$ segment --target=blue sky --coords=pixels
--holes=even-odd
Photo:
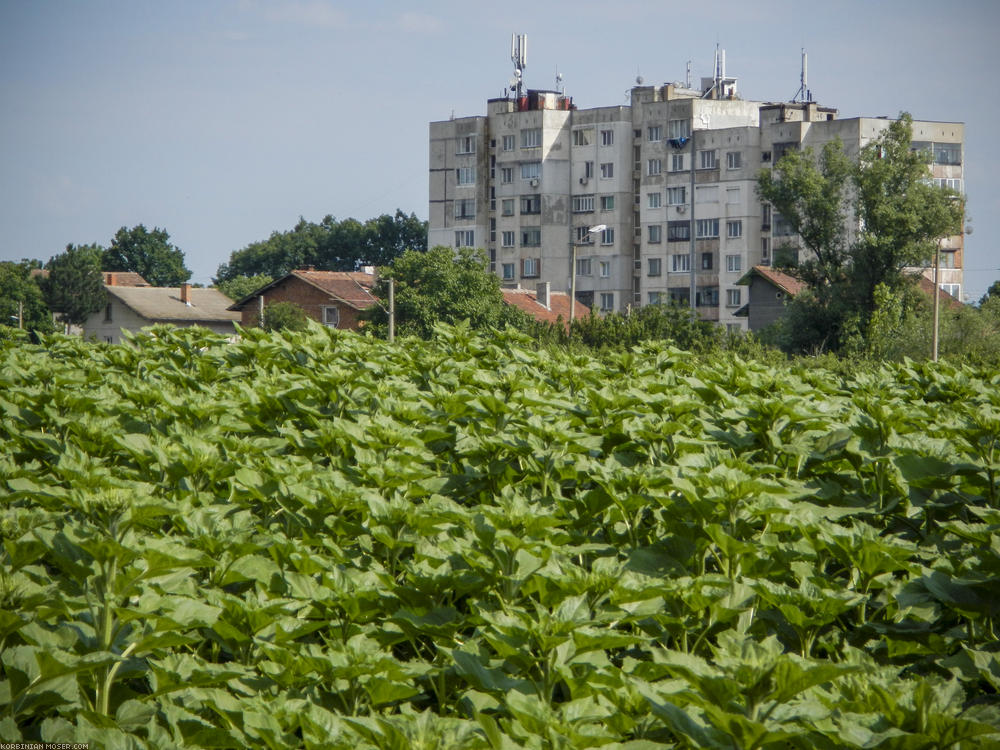
[[[0,0],[0,259],[50,258],[70,243],[108,243],[118,227],[142,223],[167,229],[198,282],[207,283],[231,252],[294,225],[300,216],[316,222],[326,215],[364,219],[397,209],[427,217],[427,137],[429,121],[485,113],[485,99],[501,95],[511,74],[509,35],[526,32],[529,45],[525,82],[532,88],[554,88],[556,71],[580,108],[623,103],[638,73],[650,84],[683,79],[688,59],[695,78],[710,74],[716,42],[727,50],[727,73],[738,76],[745,99],[791,99],[799,85],[800,47],[809,51],[809,85],[820,104],[839,108],[841,117],[913,114],[914,118],[966,122],[966,185],[972,234],[966,241],[966,294],[977,299],[1000,274],[1000,250],[994,239],[1000,208],[1000,106],[997,95],[999,4],[995,0],[794,2],[544,2],[527,5],[434,1],[424,3],[231,0],[152,2],[144,0]]]

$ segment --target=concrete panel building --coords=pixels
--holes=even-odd
[[[890,124],[886,118],[838,119],[838,111],[809,100],[772,103],[741,100],[735,78],[725,76],[724,61],[698,88],[683,84],[632,87],[628,105],[578,109],[570,97],[558,91],[514,90],[505,98],[487,100],[487,114],[430,123],[429,245],[482,247],[505,286],[533,288],[538,282],[549,282],[553,290],[570,292],[575,272],[577,300],[604,312],[671,300],[689,305],[692,297],[701,316],[734,329],[746,329],[747,318],[735,314],[746,302],[746,287],[737,283],[754,265],[770,266],[777,252],[798,254],[803,250],[787,223],[755,194],[758,170],[772,167],[788,149],[811,147],[818,153],[825,143],[839,138],[853,159]],[[939,184],[963,190],[964,130],[962,123],[913,122],[913,145],[932,154],[931,177]],[[942,241],[941,285],[950,295],[962,296],[962,237]],[[577,263],[571,269],[574,245]]]

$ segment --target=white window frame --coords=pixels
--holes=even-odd
[[[501,243],[503,248],[511,248],[515,247],[516,241],[516,231],[512,230],[503,230],[501,233]]]
[[[594,195],[588,195],[574,196],[572,200],[572,213],[590,213],[594,211]]]
[[[742,271],[742,256],[739,254],[730,254],[726,256],[726,270],[730,273],[738,273]]]
[[[594,127],[587,127],[573,130],[573,146],[585,146],[592,145],[593,141]]]
[[[468,247],[475,247],[475,230],[469,229],[455,230],[455,248]]]
[[[654,277],[662,276],[662,259],[658,257],[649,257],[647,260],[647,276]]]
[[[739,307],[741,304],[741,289],[733,289],[731,288],[726,290],[726,307]]]
[[[662,172],[662,160],[658,158],[652,158],[647,161],[647,176],[651,176],[660,175]]]
[[[700,170],[709,170],[718,168],[717,151],[712,149],[698,151],[699,167]]]
[[[600,203],[602,212],[615,211],[615,196],[611,195],[601,196]]]
[[[501,270],[503,280],[510,281],[515,279],[516,268],[516,264],[512,262],[502,263]]]
[[[688,119],[674,119],[668,121],[668,137],[672,139],[690,137],[691,133],[691,121]]]
[[[501,143],[503,152],[511,152],[515,150],[516,144],[516,140],[515,135],[511,134],[507,134],[502,136]]]
[[[662,193],[658,191],[654,192],[647,193],[648,208],[653,209],[659,209],[662,205]]]
[[[515,198],[505,198],[501,200],[501,216],[513,216],[515,213]]]
[[[601,260],[599,263],[599,274],[601,278],[609,278],[611,274],[611,261]]]
[[[615,296],[614,292],[601,292],[599,296],[600,312],[604,313],[613,312],[615,303],[614,298]]]
[[[690,272],[690,256],[687,252],[680,254],[672,254],[672,273],[686,273]]]
[[[466,135],[458,137],[457,149],[456,154],[461,155],[476,154],[476,135]]]
[[[686,164],[685,154],[672,154],[671,159],[671,172],[676,172],[687,171],[684,165]]]
[[[324,306],[322,309],[323,321],[323,325],[333,328],[339,327],[340,319],[340,308],[336,306]]]
[[[741,219],[737,219],[733,220],[727,220],[726,224],[727,228],[727,239],[737,239],[743,237],[743,223]]]
[[[456,184],[459,186],[474,186],[476,182],[476,167],[472,166],[468,166],[464,167],[459,167],[455,169],[456,177]]]
[[[662,242],[662,225],[658,224],[650,224],[648,227],[648,242],[654,244]]]
[[[719,237],[719,218],[707,218],[705,219],[696,219],[695,235],[697,239],[713,239]]]
[[[541,227],[521,227],[521,247],[541,247]]]
[[[576,272],[578,276],[592,276],[592,258],[577,258],[576,267]]]
[[[608,227],[601,231],[601,245],[614,245],[614,227]]]
[[[610,129],[601,129],[600,132],[601,146],[612,146],[614,143],[614,131]]]
[[[538,278],[540,275],[540,258],[522,258],[522,278]]]
[[[734,170],[741,169],[743,165],[742,162],[742,151],[729,151],[727,154],[727,170]]]
[[[648,142],[658,142],[662,141],[662,137],[663,129],[659,124],[655,126],[649,126],[647,131],[648,137]]]
[[[521,180],[536,180],[540,179],[541,171],[541,162],[537,161],[530,162],[521,162]]]
[[[501,180],[501,184],[511,184],[513,181],[513,167],[500,167]]]
[[[687,204],[686,190],[686,186],[667,187],[667,199],[668,205],[674,206]]]
[[[542,128],[527,128],[520,131],[520,143],[522,149],[528,149],[541,148],[542,144]]]
[[[612,179],[614,176],[614,162],[606,162],[600,164],[601,174],[601,179]]]

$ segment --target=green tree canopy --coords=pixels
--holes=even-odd
[[[40,284],[43,295],[48,306],[64,324],[82,325],[92,313],[101,309],[107,302],[101,271],[102,248],[96,244],[77,246],[69,244],[64,253],[55,256],[45,265],[50,274]]]
[[[890,303],[885,294],[901,295],[907,284],[907,269],[927,264],[939,240],[961,232],[965,200],[952,190],[934,185],[929,178],[929,155],[912,149],[912,118],[904,112],[899,120],[891,122],[881,135],[863,148],[856,165],[847,160],[840,143],[827,144],[817,160],[811,150],[789,152],[770,170],[762,170],[758,177],[758,194],[786,219],[810,253],[793,272],[810,286],[791,303],[783,330],[785,348],[797,351],[832,349],[837,352],[849,343],[857,350],[857,339],[866,340],[874,316],[879,331],[888,330],[887,311],[897,310],[901,317],[907,314],[906,304]]]
[[[248,296],[257,290],[271,283],[274,279],[268,275],[258,275],[254,276],[240,276],[234,277],[228,280],[219,282],[216,286],[218,290],[234,301],[238,301]]]
[[[169,235],[165,229],[155,228],[150,231],[142,223],[130,229],[122,226],[112,239],[110,247],[103,253],[102,270],[111,271],[126,271],[138,273],[152,285],[166,287],[178,286],[189,279],[192,274],[184,265],[184,253],[169,242]]]
[[[294,302],[280,301],[266,305],[264,311],[264,320],[262,325],[258,315],[255,319],[254,325],[269,331],[289,330],[294,331],[304,330],[308,327],[309,319],[304,310]]]
[[[45,332],[53,331],[52,317],[39,285],[31,276],[31,271],[41,266],[37,261],[24,260],[20,262],[4,261],[0,263],[0,324],[15,327],[20,323],[23,328]]]
[[[351,271],[362,265],[387,265],[407,249],[426,251],[427,224],[412,214],[408,215],[397,209],[394,215],[385,214],[362,223],[352,218],[337,220],[328,214],[320,223],[307,222],[303,217],[290,231],[272,233],[268,239],[252,243],[243,249],[231,253],[229,262],[219,266],[216,283],[242,276],[266,275],[276,279],[295,269],[311,266],[319,270]]]
[[[491,327],[501,329],[509,325],[524,329],[528,322],[527,316],[519,310],[504,303],[499,278],[489,271],[488,261],[484,251],[470,248],[453,249],[445,246],[437,246],[425,252],[407,250],[398,257],[391,266],[380,268],[375,294],[382,300],[382,306],[371,307],[364,315],[376,335],[384,335],[387,329],[388,279],[395,279],[396,330],[398,334],[430,338],[435,325],[441,322],[454,324],[468,319],[473,328]]]

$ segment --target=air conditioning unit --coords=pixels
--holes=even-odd
[[[684,205],[678,205],[677,208],[678,213],[682,214],[686,212],[688,206]]]
[[[579,184],[584,186],[588,184],[588,178],[582,176],[579,180]]]
[[[533,187],[537,187],[539,183],[538,179],[533,179],[531,180],[530,181],[530,185]]]

